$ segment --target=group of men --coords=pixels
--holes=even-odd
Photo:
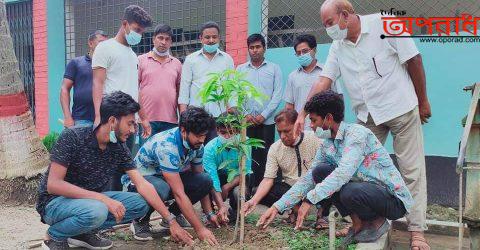
[[[43,246],[47,249],[67,249],[69,244],[94,249],[106,249],[112,247],[112,241],[99,237],[98,232],[119,223],[131,223],[130,227],[136,240],[151,240],[150,217],[155,210],[162,216],[161,226],[169,229],[173,239],[181,243],[192,244],[194,238],[184,228],[193,228],[199,239],[214,245],[219,243],[206,225],[217,227],[235,220],[239,195],[239,172],[238,151],[231,149],[219,150],[231,140],[238,140],[239,132],[226,124],[224,118],[236,110],[201,103],[197,93],[211,74],[234,68],[233,58],[219,48],[220,28],[215,22],[207,22],[201,26],[199,37],[203,48],[186,57],[183,64],[169,53],[173,36],[172,28],[165,24],[156,25],[153,34],[153,50],[137,57],[131,47],[139,43],[146,28],[152,25],[151,17],[139,6],[132,5],[127,8],[116,36],[109,39],[103,31],[97,31],[88,36],[89,54],[71,60],[67,66],[61,92],[65,128],[52,150],[50,165],[40,184],[37,208],[43,222],[50,225]],[[420,54],[411,39],[380,39],[383,29],[380,14],[358,16],[347,0],[329,0],[324,3],[320,11],[322,22],[333,41],[324,67],[316,60],[316,38],[311,35],[298,35],[293,46],[300,66],[290,74],[284,90],[280,66],[265,59],[266,41],[260,34],[249,35],[247,41],[249,60],[236,68],[267,98],[261,103],[249,100],[247,120],[251,125],[247,130],[247,136],[265,140],[265,149],[253,148],[246,162],[249,195],[242,212],[248,214],[260,203],[270,207],[257,223],[265,228],[278,214],[291,209],[290,219],[299,230],[311,206],[316,204],[318,211],[315,226],[319,229],[329,227],[325,217],[333,204],[342,215],[351,217],[352,225],[339,232],[346,242],[366,242],[376,240],[389,229],[389,221],[407,216],[413,249],[430,249],[422,233],[426,229],[426,183],[423,147],[422,123],[427,121],[431,114],[426,92],[424,72]],[[344,122],[344,103],[340,85],[335,81],[341,76],[358,121],[356,125]],[[398,171],[383,145],[389,132],[393,134],[395,154],[400,167]],[[193,207],[196,202],[201,202],[204,220],[198,217]],[[140,148],[133,158],[132,149],[138,133]],[[70,91],[73,87],[73,105],[70,112]],[[281,138],[274,143],[275,129]],[[287,105],[277,113],[283,99]],[[229,208],[224,203],[229,198]]]

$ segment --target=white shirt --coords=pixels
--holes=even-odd
[[[324,69],[321,75],[334,81],[342,75],[344,81],[344,85],[350,97],[352,106],[359,120],[366,122],[369,112],[375,124],[378,125],[400,116],[412,110],[419,104],[412,81],[407,71],[405,62],[420,53],[411,38],[391,38],[381,39],[380,35],[384,34],[383,25],[380,14],[373,14],[359,17],[361,22],[361,33],[355,44],[348,40],[334,41],[331,46]]]
[[[204,54],[202,49],[199,50],[187,56],[184,62],[182,69],[181,79],[178,102],[180,104],[192,105],[199,107],[203,107],[211,114],[215,117],[218,117],[221,113],[226,111],[224,106],[220,107],[215,103],[209,103],[205,106],[201,104],[201,99],[197,96],[204,83],[208,81],[211,76],[208,75],[211,73],[219,73],[227,69],[234,69],[234,62],[230,55],[218,49],[214,57],[210,61]]]
[[[115,38],[112,38],[98,44],[94,52],[92,60],[92,68],[94,69],[98,67],[106,69],[106,78],[104,86],[104,93],[108,94],[115,91],[121,91],[128,94],[136,101],[138,101],[139,90],[138,89],[138,60],[137,56],[130,47],[122,44],[115,40]]]

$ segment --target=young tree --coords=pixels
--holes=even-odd
[[[0,0],[0,42],[1,46],[0,51],[0,203],[9,202],[26,202],[31,203],[35,201],[35,197],[39,174],[42,173],[49,164],[48,153],[46,149],[43,145],[35,129],[31,113],[29,109],[27,101],[19,71],[18,63],[15,55],[6,14],[5,2]]]
[[[241,212],[245,201],[246,187],[245,178],[246,168],[245,170],[246,157],[251,157],[249,147],[263,147],[263,141],[255,138],[246,138],[246,130],[249,125],[246,120],[246,116],[247,112],[246,105],[249,100],[254,99],[260,103],[265,96],[255,88],[253,84],[245,80],[242,74],[234,70],[229,69],[219,73],[212,73],[210,79],[202,87],[199,95],[203,104],[212,103],[217,104],[224,113],[229,108],[237,110],[235,112],[231,112],[225,117],[221,118],[229,131],[241,131],[241,136],[224,145],[218,150],[220,152],[228,148],[237,150],[239,153],[239,166],[240,182],[239,186],[240,190],[240,198],[238,201],[237,217],[233,241],[237,240],[238,231],[240,231],[239,238],[240,243],[243,244],[244,238],[244,216]],[[229,162],[223,162],[219,168],[221,169],[231,163]],[[238,227],[240,222],[240,228]]]

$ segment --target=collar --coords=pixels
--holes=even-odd
[[[318,58],[314,69],[314,70],[311,71],[310,73],[312,73],[316,68],[320,68],[318,69],[323,70],[323,65],[319,62]],[[302,66],[301,66],[297,69],[300,73],[302,71],[306,73],[306,72]]]
[[[185,153],[183,146],[183,140],[181,134],[179,126],[175,132],[175,139],[177,146],[178,151],[181,158],[183,158]]]
[[[89,134],[88,139],[88,145],[92,148],[99,148],[98,140],[97,140],[96,136],[96,132],[97,130],[100,126],[100,124],[95,127],[94,126],[90,127],[92,128]]]
[[[85,57],[86,62],[87,61],[91,61],[91,59],[90,55],[86,54]]]
[[[216,55],[223,56],[225,52],[224,52],[219,49],[218,48],[213,58],[211,59],[214,60],[212,59],[218,56]],[[204,56],[206,56],[202,47],[199,51],[199,55]]]
[[[262,63],[258,68],[253,65],[250,59],[248,62],[247,65],[248,66],[252,68],[256,69],[260,68],[268,63],[268,62],[265,58]]]
[[[365,16],[361,15],[357,15],[357,16],[360,20],[361,30],[360,35],[359,35],[355,44],[350,41],[346,39],[341,40],[341,44],[342,43],[355,46],[357,44],[358,44],[361,39],[362,35],[362,34],[366,34],[370,32],[370,30],[369,19]]]
[[[302,143],[304,139],[304,133],[303,132],[298,136],[300,137],[299,141],[295,146],[294,144],[294,148],[299,148],[299,147]]]
[[[340,125],[335,138],[334,140],[343,140],[344,138],[345,131],[347,127],[347,124],[346,123],[342,121],[340,124]]]
[[[155,61],[160,63],[154,56],[153,51],[151,51],[147,53],[147,58],[151,58]],[[173,60],[173,57],[170,55],[168,55],[168,57],[166,61],[164,62],[161,63],[167,63]]]

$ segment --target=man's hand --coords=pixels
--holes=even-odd
[[[180,226],[174,219],[170,224],[170,228],[169,228],[171,236],[175,242],[183,243],[189,246],[192,246],[193,244],[193,236],[181,227]]]
[[[141,122],[141,126],[143,127],[143,131],[142,136],[145,140],[146,139],[151,135],[152,131],[152,129],[149,121],[144,120],[144,121]]]
[[[256,125],[260,125],[264,123],[263,122],[265,121],[265,119],[262,115],[258,115],[255,117]]]
[[[100,124],[101,119],[100,116],[101,115],[96,115],[94,121],[94,127],[95,127]]]
[[[246,115],[245,120],[246,118],[247,123],[251,124],[256,125],[255,123],[255,119],[252,115],[248,114],[250,115]]]
[[[208,217],[208,222],[209,220],[210,224],[217,228],[218,228],[222,227],[220,225],[220,221],[217,215],[213,214]]]
[[[73,126],[74,126],[74,121],[72,117],[67,117],[69,118],[65,118],[64,123],[63,121],[64,127],[69,128]]]
[[[204,227],[197,233],[198,238],[202,241],[205,241],[212,246],[218,245],[218,243],[215,237],[211,231]]]
[[[269,224],[273,221],[278,212],[277,208],[274,206],[272,206],[261,216],[256,225],[257,227],[261,227],[262,229],[266,229]]]
[[[227,224],[229,222],[228,215],[228,210],[225,205],[222,205],[218,211],[217,212],[217,216],[219,217],[221,225],[222,224]]]
[[[246,216],[251,213],[251,212],[255,210],[257,204],[255,203],[251,200],[250,200],[246,202],[245,201],[244,206],[242,211],[245,215]]]
[[[419,102],[419,111],[420,117],[422,124],[428,123],[428,119],[430,118],[432,114],[431,113],[431,108],[429,103],[427,99],[426,101],[422,102]]]
[[[308,212],[312,205],[311,203],[304,201],[301,205],[298,211],[297,215],[296,224],[294,229],[297,230],[299,230],[303,228],[303,223],[308,213]]]
[[[298,115],[297,119],[294,125],[294,138],[298,137],[304,129],[306,114],[305,116],[304,112],[300,112]]]
[[[125,214],[126,210],[123,204],[120,202],[116,200],[106,197],[103,201],[103,203],[107,206],[108,210],[115,218],[117,223],[120,223],[122,220]]]
[[[225,201],[227,199],[228,195],[228,193],[234,188],[228,183],[226,184],[221,187],[222,191],[222,199]]]

